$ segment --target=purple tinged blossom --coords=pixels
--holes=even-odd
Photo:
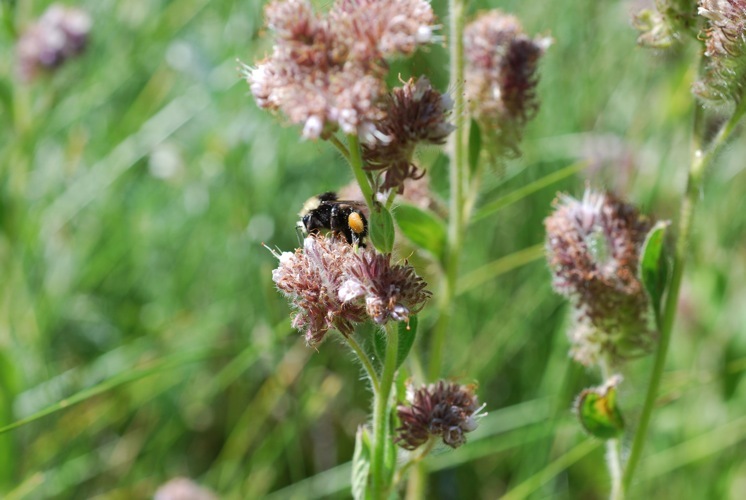
[[[651,220],[643,216],[631,205],[624,203],[612,195],[587,190],[581,201],[562,195],[556,203],[555,211],[545,221],[549,265],[553,274],[553,286],[556,291],[570,300],[574,310],[574,324],[570,332],[572,355],[576,360],[586,365],[596,364],[603,359],[617,361],[646,354],[652,348],[655,336],[649,311],[649,299],[638,277],[640,252],[652,224]]]
[[[444,444],[456,449],[466,442],[466,433],[474,431],[478,426],[478,421],[483,415],[482,411],[485,405],[480,405],[472,385],[465,386],[440,380],[439,382],[421,387],[415,390],[411,385],[408,389],[407,404],[398,405],[397,412],[401,425],[397,430],[396,442],[402,447],[409,450],[415,450],[433,438],[440,437]]]
[[[328,330],[335,329],[346,336],[353,334],[355,324],[362,322],[369,318],[379,324],[385,324],[388,320],[407,321],[410,315],[420,311],[432,293],[425,289],[426,283],[415,272],[412,266],[391,264],[391,254],[380,254],[368,249],[355,248],[342,239],[332,235],[326,236],[310,235],[304,241],[304,247],[293,252],[274,253],[279,260],[279,266],[273,272],[272,278],[278,289],[290,299],[293,310],[293,327],[304,332],[308,345],[315,345],[321,342]]]
[[[516,17],[494,10],[483,13],[466,26],[464,34],[464,52],[466,61],[465,76],[465,91],[472,116],[482,125],[483,133],[491,135],[492,142],[499,148],[497,154],[516,157],[519,153],[519,145],[525,125],[538,112],[539,104],[536,92],[538,80],[536,73],[539,60],[551,43],[551,38],[545,37],[530,38],[524,33],[521,25]]]
[[[83,52],[86,46],[92,22],[90,16],[83,10],[72,7],[67,7],[57,4],[52,4],[35,23],[28,26],[23,32],[16,45],[17,63],[17,70],[20,77],[25,81],[30,81],[43,71],[48,71],[58,68],[67,60]]]
[[[415,148],[418,144],[441,145],[455,128],[448,120],[454,103],[449,95],[441,93],[434,89],[426,76],[415,80],[411,79],[389,93],[381,107],[386,116],[375,125],[376,129],[371,140],[363,144],[363,156],[368,170],[381,172],[380,190],[385,191],[394,188],[399,194],[404,190],[404,179],[416,179],[422,176],[424,172],[419,171],[412,161]]]
[[[433,41],[434,17],[430,4],[423,0],[336,0],[327,16],[316,13],[308,0],[276,0],[266,7],[267,26],[275,35],[274,53],[253,67],[245,67],[243,72],[259,107],[282,112],[289,121],[303,126],[303,136],[308,139],[325,138],[340,128],[346,134],[356,134],[367,140],[374,129],[374,123],[386,116],[378,106],[387,93],[384,78],[387,72],[387,58],[410,54],[419,46]]]

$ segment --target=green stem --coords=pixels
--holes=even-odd
[[[406,475],[410,468],[421,463],[424,458],[432,451],[437,439],[431,436],[425,444],[425,445],[421,447],[419,453],[413,456],[397,471],[394,485],[398,485]],[[423,497],[424,491],[424,482],[420,482],[419,479],[424,479],[424,475],[416,481],[409,481],[406,497],[415,499]]]
[[[386,327],[386,338],[387,342],[383,370],[380,385],[380,390],[375,394],[373,424],[374,428],[374,447],[371,465],[371,472],[373,496],[375,500],[387,498],[389,488],[390,476],[386,470],[385,459],[388,447],[393,445],[389,434],[390,400],[391,390],[393,385],[398,351],[398,325],[394,322],[389,322]]]
[[[339,151],[348,162],[351,162],[350,154],[346,146],[341,142],[337,136],[333,135],[328,139]]]
[[[450,64],[451,71],[450,86],[454,93],[454,124],[456,128],[452,136],[450,170],[450,197],[448,235],[448,249],[444,264],[445,273],[439,306],[439,313],[432,340],[428,375],[431,380],[440,376],[443,362],[443,353],[446,335],[451,319],[452,300],[455,296],[459,261],[464,235],[464,224],[465,192],[469,182],[466,149],[466,111],[463,91],[464,77],[463,37],[465,20],[465,0],[449,0]]]
[[[662,315],[659,343],[640,419],[622,481],[622,492],[628,492],[644,447],[647,431],[656,399],[664,368],[677,309],[678,300],[689,243],[692,223],[705,171],[731,134],[746,109],[746,105],[742,102],[736,110],[730,120],[720,129],[718,133],[704,150],[701,146],[704,114],[698,109],[695,114],[692,160],[688,176],[686,192],[680,208],[678,235],[674,254],[672,276]]]
[[[363,168],[363,162],[360,149],[359,140],[356,135],[351,134],[347,136],[349,148],[349,162],[369,209],[373,210],[373,192],[367,176]]]
[[[606,446],[606,459],[611,481],[611,487],[610,500],[624,500],[624,492],[622,488],[622,463],[620,441],[619,439],[608,439],[605,444]],[[600,366],[604,385],[608,383],[613,374],[611,361],[608,357],[601,360]]]
[[[374,368],[369,358],[355,338],[352,336],[345,336],[345,339],[351,348],[356,354],[364,368],[369,379],[370,379],[374,394],[377,394],[380,390],[380,385],[378,377]]]

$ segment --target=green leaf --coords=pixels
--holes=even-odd
[[[398,343],[396,368],[398,369],[405,360],[408,355],[415,340],[417,330],[418,320],[416,315],[411,315],[408,322],[400,321],[398,325]]]
[[[398,369],[403,363],[408,355],[415,340],[418,321],[416,315],[412,315],[409,319],[409,323],[403,321],[398,323],[398,336],[399,340],[397,348],[397,357],[396,368]],[[385,358],[386,348],[388,338],[383,331],[378,330],[373,336],[373,341],[375,354],[382,363]]]
[[[385,358],[387,338],[384,332],[377,328],[373,335],[373,343],[376,356],[378,359],[381,366],[383,365]]]
[[[449,156],[441,151],[437,156],[431,165],[430,170],[434,172],[440,172],[438,171],[446,172],[449,170],[450,160]]]
[[[470,171],[475,172],[478,166],[479,162],[482,145],[481,129],[475,120],[471,120],[468,143],[468,160]]]
[[[418,247],[429,252],[439,260],[443,259],[447,233],[445,223],[434,213],[409,204],[402,204],[396,207],[394,214],[399,228],[404,235],[414,244]]]
[[[620,379],[615,377],[602,387],[586,389],[581,392],[576,402],[577,415],[583,428],[590,434],[601,439],[612,439],[617,437],[624,431],[624,421],[621,413],[616,403],[616,385]]]
[[[369,228],[370,238],[376,249],[383,253],[391,253],[393,246],[395,235],[394,225],[392,217],[389,211],[378,203],[373,209],[370,215]]]
[[[352,462],[351,479],[352,495],[355,500],[364,500],[367,498],[366,493],[368,490],[368,480],[370,467],[371,453],[371,448],[369,436],[364,426],[359,426],[356,435],[354,452]]]
[[[640,265],[640,278],[651,299],[656,316],[660,317],[660,309],[662,300],[668,280],[668,264],[664,252],[664,242],[665,232],[670,223],[667,221],[662,221],[657,223],[648,233],[641,252]]]

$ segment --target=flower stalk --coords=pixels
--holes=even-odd
[[[455,296],[458,268],[464,234],[464,197],[465,189],[468,184],[468,169],[466,143],[466,109],[464,91],[464,75],[465,71],[464,52],[465,0],[449,0],[449,19],[450,37],[449,50],[451,74],[449,87],[454,90],[453,122],[455,129],[452,135],[449,152],[450,160],[450,169],[449,174],[450,190],[447,249],[444,265],[444,282],[441,288],[441,299],[439,303],[438,319],[434,330],[431,348],[428,378],[434,381],[441,373],[445,338],[452,316],[451,312],[452,301]]]
[[[671,339],[686,259],[690,244],[692,224],[705,173],[707,169],[728,139],[746,110],[746,104],[741,101],[730,118],[721,128],[709,144],[703,146],[704,112],[698,108],[695,112],[692,158],[688,175],[686,191],[680,207],[678,233],[673,260],[672,275],[662,314],[659,343],[642,411],[622,480],[622,496],[628,491],[632,484],[635,472],[643,451],[648,428],[659,389]]]
[[[373,194],[371,186],[367,176],[363,168],[363,162],[361,154],[359,139],[357,135],[353,134],[347,136],[349,148],[349,155],[348,160],[368,207],[372,210],[373,208]]]
[[[380,390],[375,393],[373,423],[374,431],[373,454],[371,465],[371,478],[373,499],[387,499],[390,486],[390,476],[386,468],[385,459],[388,447],[394,445],[391,441],[389,430],[391,390],[393,386],[398,350],[398,326],[396,322],[387,322],[386,327],[386,348],[383,371],[381,377]]]

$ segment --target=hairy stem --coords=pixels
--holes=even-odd
[[[388,496],[390,476],[385,465],[385,458],[388,447],[393,445],[389,431],[390,409],[390,397],[395,375],[398,350],[398,325],[394,322],[388,322],[386,329],[386,349],[383,370],[380,383],[380,390],[375,394],[373,424],[374,430],[374,445],[371,467],[372,490],[374,499],[386,499]]]
[[[622,492],[628,491],[631,484],[644,447],[647,431],[664,369],[677,309],[679,293],[690,240],[691,227],[705,171],[731,134],[746,109],[742,102],[728,122],[724,124],[718,133],[706,147],[702,148],[703,114],[700,109],[695,114],[692,158],[687,183],[686,191],[680,208],[678,232],[673,262],[672,276],[662,315],[659,344],[656,354],[653,368],[638,426],[624,473],[622,485]]]
[[[463,92],[464,70],[464,56],[463,37],[465,21],[465,0],[449,0],[450,64],[451,71],[450,86],[454,94],[454,124],[456,128],[451,138],[450,159],[450,197],[447,252],[444,263],[444,279],[439,306],[439,313],[432,340],[428,375],[431,380],[439,377],[442,367],[443,352],[446,334],[451,318],[452,301],[455,296],[458,266],[464,235],[464,223],[465,191],[469,181],[466,145],[466,125],[465,100]]]
[[[608,439],[605,444],[606,446],[606,460],[611,482],[610,500],[623,500],[624,496],[622,485],[622,467],[621,444],[619,439]],[[610,359],[606,358],[601,361],[600,367],[604,384],[608,382],[613,375]]]
[[[345,340],[357,356],[363,366],[370,381],[375,395],[380,391],[380,383],[375,370],[368,357],[356,339],[352,336],[345,336]]]
[[[373,192],[367,176],[363,168],[363,162],[361,154],[359,140],[356,135],[351,134],[347,136],[349,148],[349,162],[366,202],[371,211],[373,208]]]
[[[328,139],[338,150],[348,162],[351,162],[350,153],[346,146],[340,140],[337,136],[333,135]]]

